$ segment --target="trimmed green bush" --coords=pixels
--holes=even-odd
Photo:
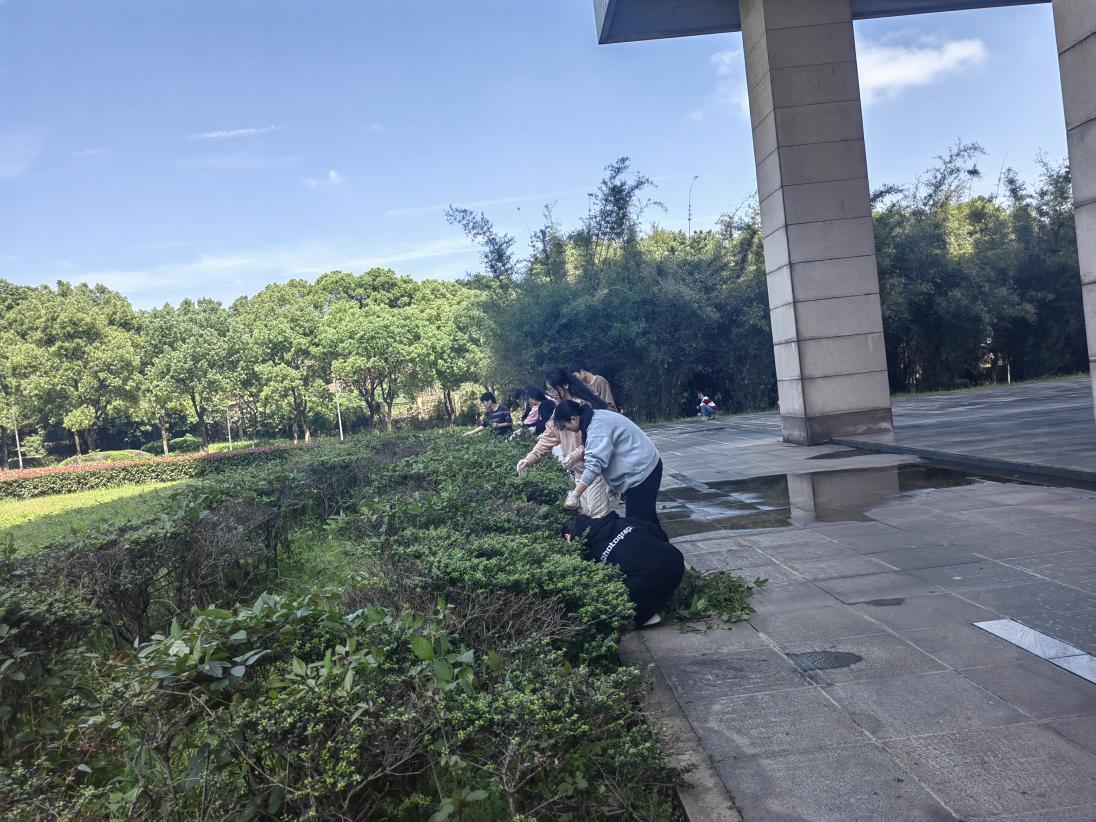
[[[77,465],[95,465],[111,463],[142,461],[151,458],[149,454],[141,450],[128,449],[93,453],[71,457],[58,464],[62,466]]]
[[[668,819],[678,772],[664,764],[664,741],[641,707],[647,685],[638,670],[620,666],[616,656],[618,633],[632,621],[633,609],[616,569],[582,560],[581,547],[558,538],[568,477],[554,464],[537,466],[518,477],[512,467],[523,447],[485,438],[476,442],[442,434],[379,436],[347,447],[296,451],[283,464],[232,472],[187,487],[159,520],[55,547],[28,560],[8,560],[0,609],[0,678],[0,749],[0,806],[12,818],[240,818],[398,820]],[[308,551],[307,532],[318,525],[344,545],[353,580],[349,587],[278,595],[256,593],[273,584],[290,552]],[[720,597],[722,611],[743,611]]]
[[[0,473],[0,499],[24,499],[33,497],[150,482],[166,482],[210,476],[228,470],[283,461],[293,452],[293,448],[269,448],[216,454],[204,454],[151,458],[143,454],[139,460],[105,465],[73,465]]]

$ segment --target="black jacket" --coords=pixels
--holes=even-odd
[[[679,581],[684,568],[684,557],[677,548],[661,538],[655,525],[638,519],[621,517],[615,512],[610,512],[607,516],[591,520],[591,525],[585,535],[587,560],[620,566],[626,576],[649,576],[653,578],[675,578]]]

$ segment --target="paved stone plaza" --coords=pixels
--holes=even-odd
[[[693,567],[765,577],[770,581],[754,599],[758,614],[732,629],[686,634],[666,625],[633,636],[646,646],[706,754],[746,820],[1096,820],[1096,659],[1096,568],[1096,488],[1008,481],[932,466],[908,455],[868,454],[835,446],[785,446],[775,414],[658,427],[652,432],[667,466],[661,502],[666,527]],[[950,437],[967,422],[984,431],[1000,453],[1029,454],[1041,431],[1063,430],[1085,404],[1089,453],[1096,453],[1088,380],[921,399],[895,403],[899,441],[906,420],[923,444],[962,450]],[[933,442],[931,420],[946,418],[945,437]]]

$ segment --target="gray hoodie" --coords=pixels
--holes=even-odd
[[[588,485],[599,476],[603,476],[611,489],[621,494],[645,480],[652,473],[660,458],[658,451],[644,432],[633,422],[621,414],[605,410],[595,410],[586,434],[585,467],[581,481]]]

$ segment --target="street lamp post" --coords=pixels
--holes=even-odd
[[[691,236],[691,220],[692,214],[691,201],[693,186],[700,175],[696,173],[693,177],[689,187],[688,198],[687,234],[687,236]]]

